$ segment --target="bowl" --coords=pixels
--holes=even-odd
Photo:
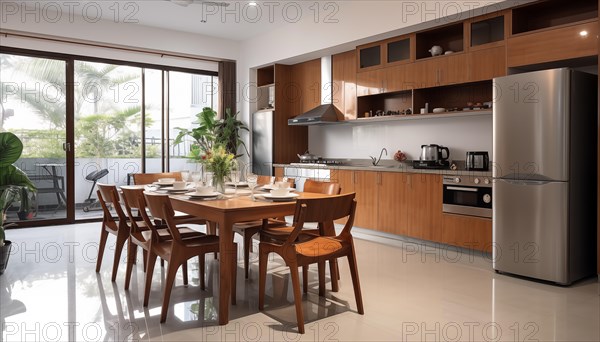
[[[173,189],[176,190],[182,190],[186,189],[186,182],[182,181],[174,181],[173,184]]]
[[[196,189],[196,193],[201,194],[212,194],[214,190],[213,186],[203,185],[201,186],[197,186]]]
[[[448,50],[444,52],[444,55],[447,55],[452,53],[455,51]]]
[[[439,107],[441,108],[435,108],[433,109],[433,113],[442,113],[446,111],[446,109],[444,108]]]
[[[158,183],[163,184],[170,184],[174,183],[176,179],[174,178],[159,178],[158,181]]]
[[[270,193],[274,196],[285,196],[289,194],[289,190],[286,188],[278,188],[270,191]]]

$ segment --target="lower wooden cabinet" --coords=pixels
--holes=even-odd
[[[461,215],[447,214],[442,212],[443,191],[442,186],[442,176],[435,174],[341,170],[331,170],[331,180],[340,184],[343,193],[356,192],[357,210],[354,225],[361,228],[369,229],[457,246],[469,249],[491,252],[492,244],[492,226],[491,219]]]
[[[488,218],[483,218],[461,215],[447,214],[443,214],[442,219],[441,242],[451,245],[487,252],[492,252],[492,220]]]

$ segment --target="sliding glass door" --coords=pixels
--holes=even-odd
[[[188,164],[186,158],[191,141],[175,146],[171,144],[177,133],[176,127],[191,128],[197,126],[196,115],[205,107],[217,108],[217,78],[214,72],[198,73],[188,72],[184,69],[172,70],[161,66],[151,67],[131,63],[107,62],[76,57],[7,48],[2,48],[0,75],[1,89],[0,98],[0,131],[14,132],[24,142],[24,152],[16,164],[27,173],[39,190],[30,194],[31,207],[16,201],[7,213],[9,221],[27,220],[31,221],[50,220],[54,223],[72,222],[76,220],[100,218],[103,214],[96,193],[96,183],[123,185],[130,184],[132,173],[174,171],[196,168],[196,164]]]
[[[37,195],[29,193],[29,202],[14,202],[7,212],[7,221],[44,220],[65,220],[67,216],[68,195],[67,168],[67,64],[65,60],[5,54],[0,54],[0,131],[10,131],[19,137],[23,143],[23,152],[16,165],[28,175],[37,188]]]
[[[95,189],[96,182],[120,185],[127,184],[128,174],[141,172],[142,142],[142,69],[138,67],[80,61],[74,62],[74,113],[75,191],[75,218],[88,218],[102,215],[102,209],[97,200]]]

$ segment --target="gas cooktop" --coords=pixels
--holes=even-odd
[[[311,160],[301,161],[297,163],[290,163],[290,165],[297,165],[295,166],[302,165],[308,166],[315,165],[342,165],[344,162],[342,160],[330,159],[323,159],[319,158],[321,159],[315,159]]]

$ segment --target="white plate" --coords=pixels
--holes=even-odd
[[[285,201],[294,199],[297,197],[299,197],[299,194],[293,193],[289,193],[289,194],[282,196],[276,196],[272,194],[265,194],[259,195],[266,199],[276,201]]]
[[[278,188],[275,185],[271,184],[269,185],[265,185],[259,188],[261,190],[265,190],[265,191],[269,190],[273,190]],[[297,191],[295,190],[297,189],[289,187],[291,188],[286,189],[290,192]]]
[[[163,186],[172,186],[174,182],[159,182],[157,181],[152,183],[153,185],[157,185],[162,187]]]
[[[212,198],[217,197],[221,194],[219,192],[201,193],[193,192],[191,193],[185,194],[190,196],[190,198]]]
[[[189,191],[191,190],[186,188],[182,189],[175,189],[172,187],[163,187],[159,190],[164,191],[166,191],[172,193],[184,193]]]

